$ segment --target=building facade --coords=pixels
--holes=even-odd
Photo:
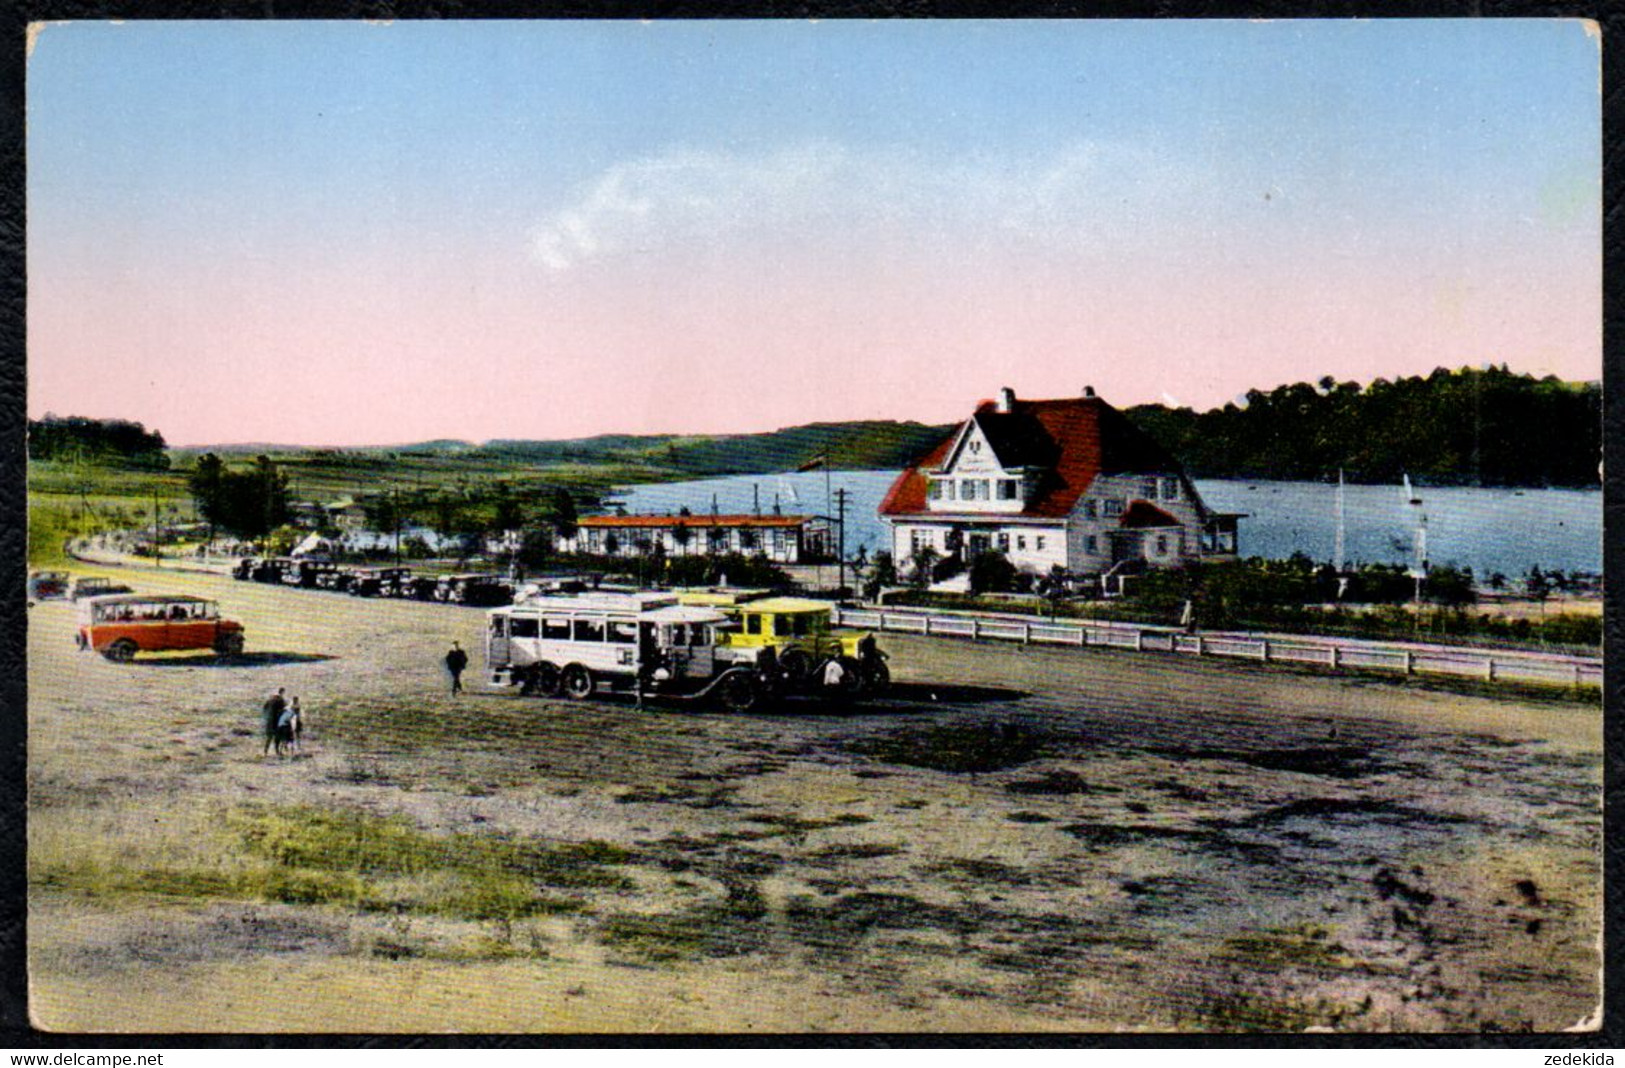
[[[878,510],[890,529],[893,555],[903,567],[921,550],[967,562],[979,552],[1000,551],[1020,570],[1043,575],[1058,565],[1077,576],[1110,576],[1181,565],[1195,560],[1235,558],[1238,515],[1214,512],[1206,506],[1178,463],[1160,445],[1090,390],[1074,399],[1023,401],[1005,388],[996,400],[983,402],[947,439],[897,478]]]
[[[693,556],[737,554],[762,557],[772,562],[792,564],[827,557],[832,549],[829,523],[824,517],[791,515],[659,515],[593,516],[580,519],[574,536],[555,539],[559,552],[614,556],[636,556],[659,552],[667,556]]]

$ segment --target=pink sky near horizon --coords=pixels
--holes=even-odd
[[[41,34],[29,59],[28,412],[138,420],[176,444],[390,445],[431,439],[566,438],[608,433],[734,433],[851,419],[956,421],[1003,385],[1032,398],[1075,395],[1086,384],[1120,407],[1159,401],[1203,409],[1288,382],[1388,378],[1493,362],[1527,373],[1587,381],[1602,377],[1599,58],[1594,34],[1574,20],[1011,22],[611,24],[68,23]]]
[[[794,259],[679,270],[623,288],[614,278],[555,282],[503,264],[453,256],[441,263],[327,262],[293,278],[269,260],[244,271],[163,278],[87,276],[30,297],[30,412],[130,418],[162,431],[173,444],[281,443],[339,445],[387,444],[438,438],[568,438],[604,433],[733,433],[844,419],[955,420],[1002,385],[1030,397],[1073,395],[1087,383],[1118,406],[1172,400],[1201,409],[1223,403],[1248,390],[1331,375],[1363,381],[1503,360],[1519,371],[1578,379],[1600,378],[1600,293],[1580,269],[1570,285],[1529,286],[1508,266],[1446,270],[1411,264],[1384,273],[1360,263],[1254,263],[1228,273],[1208,263],[1125,264],[1096,276],[1038,260],[954,274],[924,260],[859,263],[847,271],[812,270]],[[87,365],[72,355],[98,353]]]

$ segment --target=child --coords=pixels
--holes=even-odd
[[[283,712],[278,724],[276,743],[278,755],[282,754],[284,744],[295,751],[302,752],[302,712],[299,699],[296,695],[291,700],[289,707]]]

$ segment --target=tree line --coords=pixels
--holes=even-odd
[[[1403,475],[1432,483],[1496,486],[1597,486],[1601,456],[1601,386],[1510,372],[1504,364],[1483,369],[1436,370],[1429,375],[1375,381],[1366,386],[1325,376],[1317,382],[1283,385],[1268,392],[1249,390],[1244,402],[1202,412],[1148,404],[1127,409],[1128,416],[1176,455],[1194,477],[1325,480],[1341,469],[1351,481],[1370,483],[1398,482]]]
[[[80,461],[161,470],[168,469],[167,447],[161,432],[147,430],[141,423],[115,419],[103,420],[76,416],[60,417],[48,413],[43,419],[27,421],[27,454],[30,460],[51,461]]]

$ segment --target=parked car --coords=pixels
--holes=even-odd
[[[337,565],[331,562],[307,559],[291,559],[285,562],[281,574],[281,583],[309,589],[321,587],[323,576],[336,575],[339,571]]]
[[[33,600],[41,600],[67,597],[69,591],[69,574],[61,571],[35,571],[28,580],[28,599]]]
[[[114,661],[127,662],[140,652],[209,649],[222,656],[238,656],[244,649],[244,634],[242,624],[220,617],[217,603],[200,597],[167,595],[116,594],[82,601],[77,639],[80,649],[92,649]]]
[[[77,580],[74,584],[70,599],[75,602],[94,597],[135,592],[128,585],[117,583],[107,577],[95,576],[87,576]]]
[[[477,573],[444,576],[439,579],[434,592],[434,599],[442,602],[484,607],[494,607],[511,603],[513,598],[509,584],[496,575]]]
[[[410,569],[398,567],[382,568],[358,569],[354,571],[348,592],[356,596],[372,597],[383,596],[388,597],[397,596],[400,588],[411,576]]]

